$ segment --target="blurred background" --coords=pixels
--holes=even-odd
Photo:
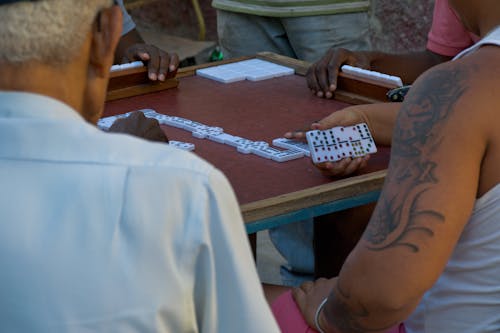
[[[211,0],[125,0],[126,6],[136,23],[145,40],[166,50],[176,51],[185,65],[199,64],[209,61],[217,42],[217,32],[216,11],[211,6]],[[432,18],[434,0],[401,0],[397,1],[383,0],[372,0],[370,37],[371,37],[374,49],[390,52],[399,52],[419,50],[424,49],[426,38]]]

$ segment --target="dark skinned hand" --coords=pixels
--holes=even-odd
[[[169,142],[168,138],[161,128],[158,121],[156,119],[148,118],[140,111],[132,112],[128,117],[117,119],[110,128],[108,132],[123,133],[128,134],[142,138],[151,141],[165,142]]]
[[[175,53],[168,53],[156,47],[156,46],[143,43],[137,43],[129,46],[125,51],[125,53],[121,61],[125,63],[131,62],[139,60],[145,62],[148,68],[148,76],[150,80],[155,81],[157,80],[162,81],[175,76],[179,65],[179,56]]]
[[[306,75],[308,86],[317,97],[325,98],[329,99],[333,97],[334,92],[337,88],[337,79],[341,66],[345,64],[362,68],[369,69],[370,65],[370,60],[367,55],[361,52],[354,52],[341,48],[331,48],[320,60],[310,66]]]

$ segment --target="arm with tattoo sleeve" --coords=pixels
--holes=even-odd
[[[485,123],[477,116],[471,120],[469,108],[472,102],[473,81],[477,68],[473,61],[460,66],[457,62],[440,65],[422,76],[416,83],[402,106],[394,130],[389,171],[381,196],[368,226],[362,238],[345,263],[320,317],[320,322],[325,332],[381,332],[403,320],[413,311],[424,294],[436,281],[444,268],[469,217],[476,197],[481,163],[487,142],[482,127]]]

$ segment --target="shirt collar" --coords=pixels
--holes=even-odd
[[[75,110],[63,102],[47,96],[28,92],[8,91],[0,91],[0,118],[27,118],[50,119],[60,119],[80,121],[84,118]]]

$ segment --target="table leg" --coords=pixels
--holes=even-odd
[[[248,237],[252,251],[254,257],[255,263],[257,259],[257,251],[256,253],[257,247],[257,233],[250,233],[252,234],[248,234]]]

